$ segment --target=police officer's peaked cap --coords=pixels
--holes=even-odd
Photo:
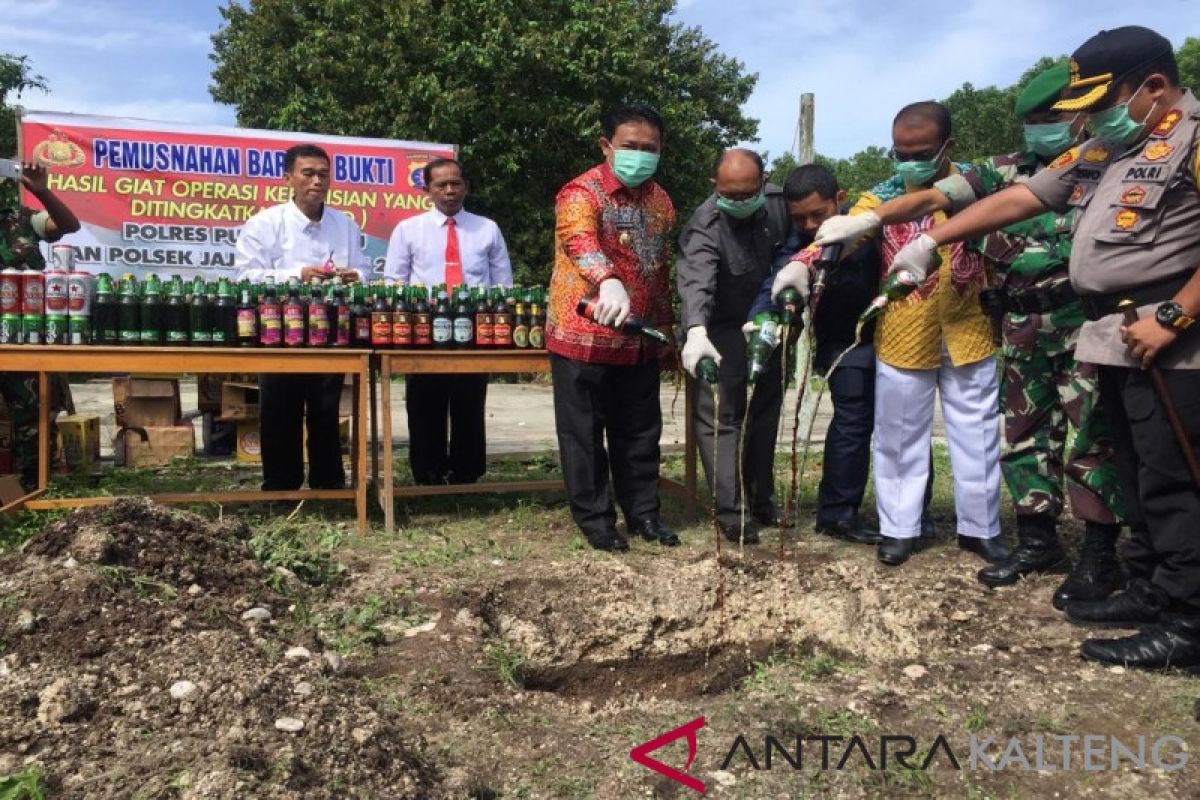
[[[1069,63],[1070,83],[1062,99],[1053,108],[1060,111],[1077,111],[1091,109],[1109,96],[1129,73],[1173,51],[1170,42],[1158,33],[1142,26],[1128,26],[1100,32],[1088,40],[1075,51]]]
[[[1050,110],[1070,81],[1068,65],[1064,62],[1053,66],[1036,75],[1017,97],[1014,110],[1017,116],[1021,117],[1034,112],[1045,112]]]

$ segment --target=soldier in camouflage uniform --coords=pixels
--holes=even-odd
[[[1014,584],[1021,576],[1035,572],[1065,572],[1071,567],[1055,527],[1063,508],[1064,475],[1073,513],[1086,524],[1086,534],[1077,565],[1053,597],[1055,606],[1062,609],[1069,600],[1100,600],[1116,589],[1120,577],[1114,549],[1123,512],[1106,418],[1095,411],[1098,397],[1095,366],[1076,362],[1073,352],[1085,315],[1067,276],[1074,208],[1064,215],[1050,211],[1005,228],[985,239],[985,255],[1004,278],[1001,287],[984,293],[985,311],[1002,318],[1003,372],[1001,393],[1006,445],[1000,466],[1018,517],[1018,546],[1007,561],[981,569],[978,580],[991,587]],[[1082,115],[1063,115],[1050,109],[1070,80],[1064,63],[1039,74],[1017,98],[1016,113],[1024,120],[1027,152],[995,157],[988,162],[1009,184],[1022,182],[1079,141],[1085,124]],[[1067,453],[1068,422],[1077,431],[1073,445]]]
[[[46,169],[41,166],[27,163],[22,166],[21,184],[40,201],[45,211],[36,211],[20,205],[17,184],[10,180],[0,180],[0,269],[10,268],[43,270],[46,265],[38,243],[57,241],[62,235],[79,230],[79,222],[66,205],[48,189]],[[13,421],[13,446],[14,464],[23,484],[27,487],[36,485],[38,396],[36,374],[0,372],[0,393]],[[66,405],[66,382],[59,379],[51,382],[53,410],[57,411]]]

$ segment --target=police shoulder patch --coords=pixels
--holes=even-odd
[[[1084,161],[1091,163],[1101,163],[1107,161],[1112,153],[1106,148],[1101,146],[1097,146],[1089,149],[1084,155]]]
[[[1080,148],[1078,146],[1070,149],[1063,153],[1048,165],[1047,169],[1061,169],[1066,167],[1075,162],[1079,155]]]
[[[1137,211],[1129,209],[1121,209],[1116,215],[1114,222],[1116,229],[1121,230],[1130,230],[1137,226],[1140,216]]]
[[[1143,187],[1139,185],[1130,188],[1124,191],[1119,199],[1121,203],[1127,205],[1139,205],[1144,202],[1147,195],[1147,190]]]
[[[1079,202],[1083,197],[1085,192],[1085,188],[1083,184],[1076,184],[1068,200],[1068,202],[1073,204]]]
[[[1154,142],[1147,145],[1143,151],[1143,158],[1148,161],[1160,161],[1170,156],[1176,149],[1175,145],[1165,142]]]
[[[1169,135],[1183,118],[1183,111],[1177,108],[1173,108],[1162,117],[1150,136],[1157,138],[1162,138]]]

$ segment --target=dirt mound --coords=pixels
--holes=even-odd
[[[216,522],[139,499],[73,513],[30,540],[20,553],[0,557],[0,708],[8,709],[0,734],[0,775],[17,770],[27,760],[42,763],[61,797],[117,797],[254,798],[375,796],[436,797],[436,773],[409,750],[391,715],[342,672],[342,661],[289,613],[290,600],[266,587],[267,571],[250,555],[246,525],[234,518]]]

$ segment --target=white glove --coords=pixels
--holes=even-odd
[[[753,321],[748,321],[743,325],[741,329],[747,342],[749,342],[757,333],[760,327]]]
[[[595,321],[602,325],[619,328],[630,314],[631,308],[630,298],[625,288],[620,280],[616,278],[609,278],[600,283],[594,314]]]
[[[807,301],[809,294],[809,266],[799,261],[791,261],[777,273],[772,285],[771,293],[772,301],[776,301],[779,294],[786,288],[794,288],[800,295],[802,301]]]
[[[902,269],[910,271],[919,283],[924,281],[930,267],[934,267],[941,262],[937,252],[938,244],[927,234],[922,234],[916,239],[911,241],[895,254],[889,269],[890,274]]]
[[[686,341],[681,354],[681,359],[684,370],[692,377],[696,377],[696,369],[700,360],[705,357],[711,358],[719,365],[721,361],[721,356],[709,339],[705,326],[693,326],[687,330]]]
[[[875,212],[870,211],[856,215],[838,215],[831,217],[821,224],[814,239],[814,244],[821,246],[840,243],[848,248],[865,238],[876,234],[882,227],[881,220]]]

